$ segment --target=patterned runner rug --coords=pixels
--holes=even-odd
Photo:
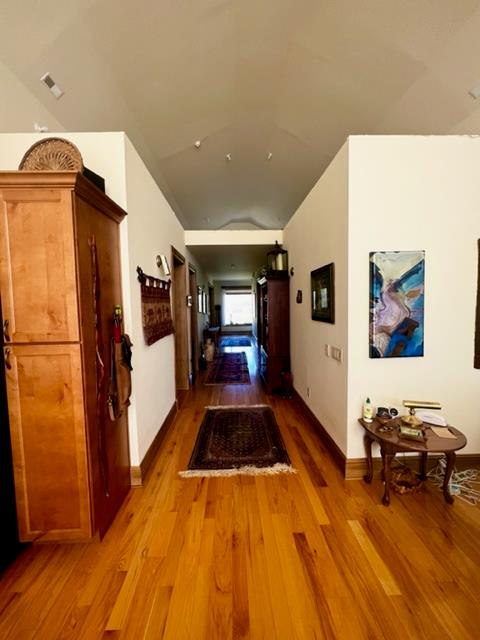
[[[250,384],[250,378],[247,360],[245,352],[240,352],[236,353],[218,353],[209,367],[205,380],[205,385],[224,384]]]
[[[247,336],[232,336],[228,337],[223,335],[220,340],[220,347],[240,347],[251,346],[251,339]]]
[[[272,409],[267,405],[208,407],[200,427],[187,470],[179,473],[181,477],[212,476],[225,476],[241,474],[256,475],[267,475],[285,472],[296,472],[292,467]]]

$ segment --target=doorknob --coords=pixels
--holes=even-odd
[[[5,358],[5,365],[7,369],[11,370],[12,368],[12,366],[10,362],[10,354],[11,350],[7,348],[6,350],[5,348],[4,360]]]
[[[7,318],[3,323],[3,331],[4,339],[7,343],[8,342],[10,341],[10,337],[8,333],[8,328],[9,322]]]

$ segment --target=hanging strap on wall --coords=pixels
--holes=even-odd
[[[96,360],[96,416],[97,438],[97,447],[100,471],[105,496],[109,497],[108,474],[108,460],[106,451],[105,434],[105,428],[103,416],[104,408],[104,389],[105,367],[101,354],[101,350],[103,343],[101,327],[100,308],[100,290],[99,286],[100,280],[98,266],[98,260],[95,236],[91,236],[89,240],[91,255],[93,307],[94,314],[95,336]]]

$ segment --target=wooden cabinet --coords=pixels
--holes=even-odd
[[[282,374],[290,371],[290,339],[289,316],[289,279],[288,274],[274,273],[261,278],[257,283],[257,337],[259,352],[260,374],[268,394],[281,390],[284,385],[282,378]]]
[[[125,406],[114,422],[108,417],[107,396],[111,370],[111,322],[115,304],[121,304],[119,224],[126,213],[81,175],[73,172],[0,172],[0,287],[4,325],[3,343],[16,498],[20,541],[83,539],[105,532],[129,489],[130,483],[127,412]]]

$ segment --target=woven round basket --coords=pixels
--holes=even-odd
[[[391,486],[394,491],[400,494],[409,494],[416,493],[422,490],[423,486],[423,482],[414,471],[405,467],[398,467],[391,470]]]
[[[24,155],[19,166],[19,170],[26,171],[73,171],[82,172],[84,168],[82,157],[77,147],[72,143],[67,140],[55,137],[40,140],[31,146]]]

